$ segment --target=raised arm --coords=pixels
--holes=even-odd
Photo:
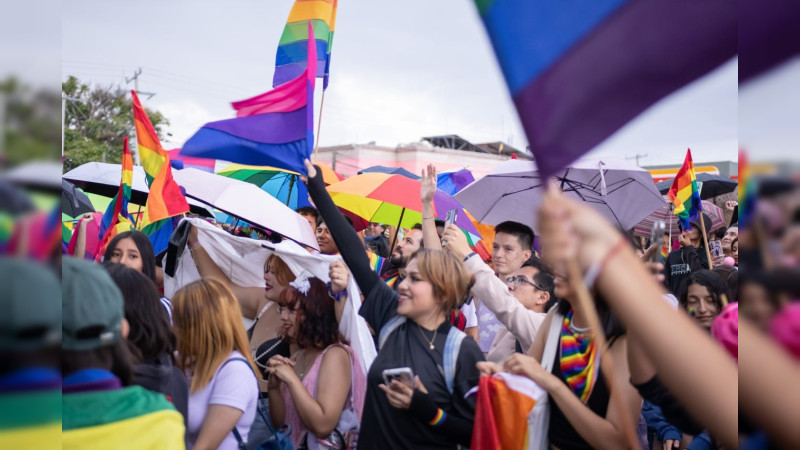
[[[544,315],[527,309],[510,293],[505,283],[494,275],[494,271],[476,255],[472,254],[464,234],[456,225],[450,225],[443,235],[443,239],[447,244],[447,249],[460,259],[465,260],[465,264],[468,269],[475,277],[475,283],[472,288],[472,293],[475,298],[480,298],[482,302],[513,335],[519,340],[523,350],[527,350],[531,345],[543,321]]]
[[[321,173],[306,159],[306,168],[309,174],[306,182],[309,194],[327,226],[336,245],[343,259],[353,274],[359,287],[364,295],[368,296],[375,286],[382,283],[379,276],[371,268],[362,242],[353,228],[346,221],[326,190]]]
[[[442,249],[435,223],[435,212],[433,200],[437,187],[437,175],[435,166],[432,164],[427,165],[427,171],[423,170],[422,174],[421,185],[422,219],[423,240],[425,248],[432,249]]]
[[[621,247],[614,254],[609,253],[622,237],[611,225],[590,208],[564,198],[556,189],[550,188],[539,210],[539,225],[546,248],[543,255],[558,254],[577,259],[584,271],[601,261],[605,262],[595,284],[626,328],[629,340],[637,340],[648,354],[662,381],[694,417],[703,418],[702,424],[727,447],[736,448],[738,441],[738,374],[733,360],[705,333],[686,316],[672,309],[661,297],[662,291],[644,266],[629,248]],[[696,373],[704,373],[704,377],[697,377]]]

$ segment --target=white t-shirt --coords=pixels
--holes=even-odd
[[[215,375],[205,387],[190,395],[188,403],[188,424],[187,433],[188,449],[192,448],[197,439],[210,404],[229,406],[241,410],[243,414],[236,425],[238,432],[246,443],[249,434],[250,428],[255,418],[258,398],[258,386],[252,370],[245,361],[231,361],[232,358],[244,358],[241,353],[234,351],[228,359],[228,363],[220,366]],[[233,433],[229,432],[220,445],[219,449],[238,450],[238,443]]]
[[[461,310],[465,316],[466,320],[465,328],[476,327],[478,326],[478,322],[474,300],[464,304],[461,308]]]

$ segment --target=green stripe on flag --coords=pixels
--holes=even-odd
[[[305,22],[295,22],[287,24],[279,41],[279,45],[283,45],[308,39],[308,24]],[[314,33],[315,39],[330,42],[330,36],[331,34],[328,26],[324,21],[317,19],[311,20]]]

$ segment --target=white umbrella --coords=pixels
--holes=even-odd
[[[87,192],[112,198],[117,194],[121,180],[121,164],[94,162],[89,162],[75,168],[63,175],[63,179],[71,182]],[[149,189],[146,182],[146,175],[142,166],[133,166],[133,182],[131,196],[131,202],[140,205],[145,205]],[[195,200],[187,198],[192,213],[214,218],[214,212],[203,204]],[[130,209],[131,213],[136,212]]]
[[[192,168],[172,171],[177,183],[185,189],[187,197],[195,199],[213,207],[229,215],[237,217],[251,224],[277,233],[300,244],[313,248],[318,249],[316,239],[306,219],[255,185]]]
[[[663,205],[663,200],[649,172],[627,161],[603,158],[582,159],[553,176],[566,196],[587,203],[613,224],[624,230],[629,230],[655,210]],[[504,221],[511,220],[526,224],[537,230],[537,211],[546,187],[546,180],[542,179],[532,161],[508,160],[497,167],[483,178],[472,183],[454,196],[475,219],[488,225],[496,225]]]

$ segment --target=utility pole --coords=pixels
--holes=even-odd
[[[636,156],[629,157],[625,157],[626,160],[636,159],[636,165],[640,167],[641,167],[639,163],[640,158],[643,158],[648,157],[648,154],[638,154],[638,153],[634,155]]]
[[[0,162],[4,161],[5,153],[5,139],[6,117],[5,119],[6,111],[6,95],[4,92],[0,92]]]
[[[62,125],[62,136],[61,145],[62,159],[64,155],[65,134],[66,122],[65,124],[66,118],[66,105],[68,101],[75,103],[82,103],[81,99],[66,96],[62,91],[62,109],[61,113]]]
[[[134,73],[131,78],[125,77],[126,84],[129,84],[132,80],[134,83],[134,91],[139,95],[145,95],[149,99],[156,95],[155,93],[147,92],[140,92],[139,87],[138,80],[142,73],[142,69],[138,68]],[[135,164],[141,166],[141,160],[139,151],[138,146],[138,139],[137,142],[133,147],[133,152]]]

